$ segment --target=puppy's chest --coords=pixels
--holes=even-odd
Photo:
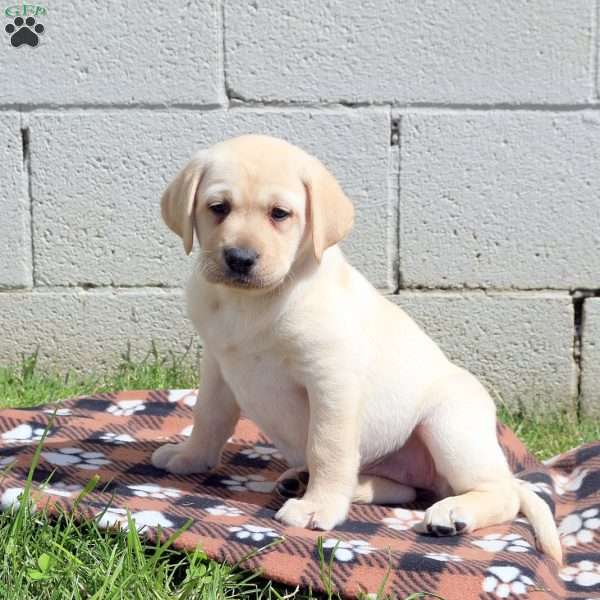
[[[293,379],[282,355],[266,350],[247,353],[238,351],[225,352],[217,357],[224,378],[235,396],[243,414],[253,420],[267,436],[279,449],[290,464],[301,463],[307,435],[309,415],[308,401],[305,389]]]
[[[245,413],[259,422],[265,420],[265,413],[272,414],[282,409],[295,411],[297,403],[302,402],[303,390],[293,376],[289,349],[276,324],[271,320],[256,316],[246,315],[224,309],[207,321],[201,323],[199,329],[208,349],[220,365],[223,376]]]
[[[247,352],[234,349],[218,354],[217,359],[221,367],[223,376],[244,408],[251,410],[255,404],[258,409],[265,405],[273,409],[273,402],[278,406],[292,402],[295,396],[300,393],[300,386],[294,381],[283,357],[271,351],[259,350]]]

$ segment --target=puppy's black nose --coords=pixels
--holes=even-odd
[[[234,248],[225,248],[224,253],[225,262],[232,272],[241,275],[247,275],[255,264],[259,254],[254,250],[250,248]]]

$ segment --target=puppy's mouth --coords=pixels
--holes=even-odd
[[[230,287],[258,289],[265,287],[263,280],[253,275],[234,273],[228,272],[223,275],[223,279],[221,283]]]
[[[202,274],[206,280],[211,283],[223,285],[230,288],[252,290],[267,290],[279,285],[280,279],[274,280],[265,278],[255,274],[241,274],[232,272],[225,269],[205,269]]]

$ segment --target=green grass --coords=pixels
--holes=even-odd
[[[151,544],[140,538],[131,519],[127,531],[109,531],[100,529],[94,519],[77,524],[72,513],[60,512],[56,517],[44,512],[34,512],[28,499],[32,473],[39,457],[40,443],[19,507],[11,512],[0,515],[0,538],[4,542],[0,560],[0,598],[7,600],[49,599],[56,600],[83,599],[131,599],[148,600],[221,598],[270,599],[292,598],[307,599],[312,596],[295,592],[290,593],[275,585],[237,567],[210,561],[200,549],[190,552],[176,552],[170,547],[180,532],[161,542]],[[76,504],[93,489],[93,482],[76,500]]]
[[[317,597],[305,591],[287,590],[252,573],[207,559],[200,549],[195,552],[179,552],[170,548],[172,540],[156,544],[144,542],[132,528],[129,532],[108,532],[98,528],[94,521],[77,524],[69,513],[51,517],[43,512],[32,513],[24,500],[16,514],[0,514],[0,596],[3,600],[136,599],[218,599],[225,598],[306,600]],[[154,349],[145,360],[134,362],[126,355],[117,369],[105,375],[86,376],[40,372],[35,356],[25,358],[19,366],[0,368],[0,406],[32,406],[56,401],[70,396],[123,389],[184,388],[195,386],[197,375],[188,357],[173,356],[161,357]],[[502,410],[501,415],[539,458],[546,458],[578,444],[600,438],[600,423],[580,420],[566,415],[556,415],[549,419],[525,417]],[[338,598],[332,589],[325,597]],[[324,565],[325,578],[329,568],[336,567]],[[325,589],[332,587],[326,579]]]
[[[83,376],[72,373],[42,372],[38,367],[38,358],[36,354],[23,358],[19,366],[0,367],[0,407],[28,407],[43,404],[78,395],[123,390],[145,389],[186,388],[196,387],[198,380],[198,371],[192,366],[195,361],[190,357],[189,353],[163,356],[153,347],[144,359],[137,361],[132,360],[128,352],[123,355],[118,367],[108,373]]]
[[[549,418],[541,416],[523,416],[518,413],[512,413],[507,410],[500,409],[499,416],[503,422],[507,424],[527,446],[530,451],[539,459],[543,460],[564,452],[580,444],[600,440],[600,420],[591,418],[579,418],[566,414],[556,414]]]

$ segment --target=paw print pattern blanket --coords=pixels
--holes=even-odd
[[[331,533],[284,527],[272,518],[283,501],[273,491],[275,481],[285,467],[278,453],[250,421],[241,419],[225,450],[223,465],[209,475],[174,476],[154,468],[149,461],[152,450],[168,441],[180,441],[190,434],[194,390],[173,390],[101,394],[34,409],[8,409],[0,412],[0,470],[10,467],[0,481],[0,498],[4,510],[18,503],[36,446],[56,410],[34,479],[38,505],[69,507],[95,473],[102,482],[78,505],[82,518],[97,518],[102,526],[128,526],[127,510],[138,528],[151,538],[159,527],[167,536],[191,519],[193,524],[177,539],[176,546],[189,549],[199,545],[212,559],[231,562],[243,561],[244,568],[260,570],[267,577],[289,585],[322,590],[322,558],[337,592],[352,598],[362,593],[375,597],[382,585],[391,598],[402,598],[421,590],[449,599],[539,598],[600,599],[600,442],[582,446],[541,465],[506,427],[499,426],[498,435],[513,470],[552,507],[557,521],[565,553],[565,563],[561,567],[536,551],[532,529],[525,519],[454,538],[438,538],[415,533],[411,527],[421,519],[425,501],[402,507],[352,506],[347,522]]]

